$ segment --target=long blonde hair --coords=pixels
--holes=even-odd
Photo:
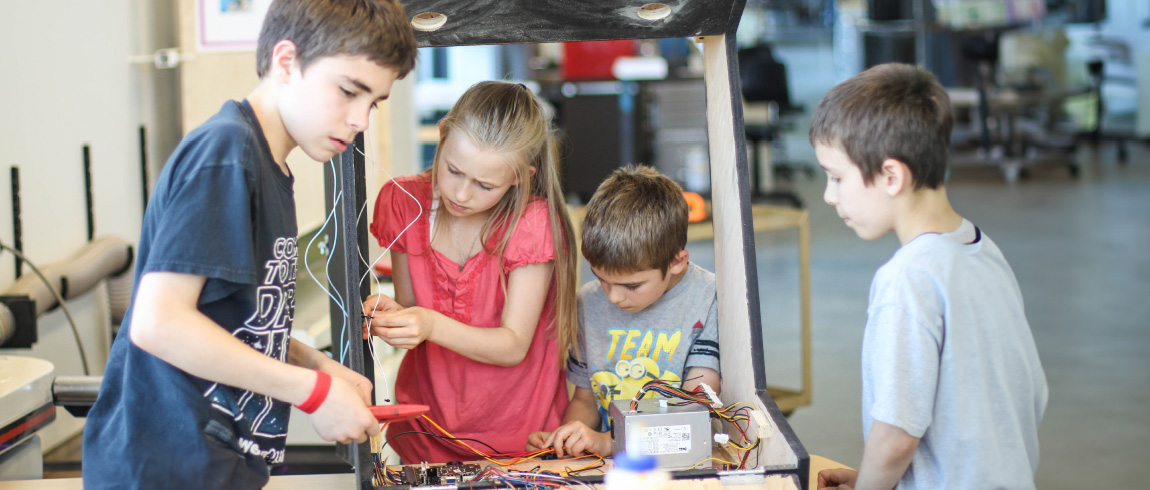
[[[519,183],[508,190],[493,208],[481,231],[481,238],[485,251],[501,258],[507,243],[531,198],[537,196],[546,199],[550,220],[555,259],[554,274],[556,296],[553,334],[557,340],[561,367],[565,364],[576,337],[576,275],[577,259],[571,220],[564,201],[559,164],[559,149],[549,112],[525,85],[495,81],[484,81],[469,88],[440,122],[440,139],[431,171],[433,187],[437,186],[437,176],[441,150],[449,134],[458,131],[479,147],[517,156],[512,158],[514,175]],[[505,231],[493,249],[488,247],[489,238],[506,223]],[[536,169],[533,177],[530,171],[532,167]]]

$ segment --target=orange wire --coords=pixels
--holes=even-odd
[[[479,456],[495,464],[502,466],[508,466],[528,461],[535,458],[552,451],[550,448],[533,452],[525,453],[525,456],[521,457],[511,456],[514,461],[502,462],[492,458],[496,456],[489,455],[473,448],[465,442],[460,440],[437,424],[425,414],[420,417],[426,420],[439,431],[452,439],[450,441],[458,446],[463,447]],[[517,455],[521,453],[511,453]]]

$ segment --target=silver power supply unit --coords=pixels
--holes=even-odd
[[[620,454],[628,448],[656,456],[659,466],[668,469],[679,469],[688,468],[712,456],[712,436],[709,410],[704,406],[693,403],[679,406],[673,405],[661,406],[660,402],[667,402],[667,399],[645,398],[640,400],[634,413],[630,409],[630,400],[615,400],[610,407],[611,426],[614,454]]]

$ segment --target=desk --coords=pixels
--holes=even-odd
[[[1024,168],[1041,161],[1037,148],[1051,148],[1062,150],[1061,154],[1053,155],[1053,162],[1067,164],[1072,176],[1077,176],[1078,166],[1067,154],[1076,147],[1076,135],[1061,136],[1054,134],[1054,125],[1060,112],[1059,105],[1068,98],[1092,93],[1093,89],[1089,87],[1079,87],[1074,89],[1022,91],[1005,88],[993,88],[986,91],[984,101],[977,88],[950,88],[946,90],[954,108],[978,109],[977,124],[980,135],[978,161],[985,161],[997,164],[1003,171],[1007,182],[1014,182]],[[1028,137],[1019,127],[1019,121],[1026,112],[1035,108],[1045,108],[1047,123],[1041,127],[1035,125]],[[995,135],[991,134],[991,119],[995,122]],[[964,161],[960,158],[951,160],[957,163]]]
[[[805,210],[786,207],[763,205],[751,205],[753,233],[791,229],[797,229],[799,234],[799,260],[800,320],[800,355],[802,386],[797,389],[768,386],[768,392],[784,415],[788,415],[798,408],[811,404],[812,369],[811,364],[810,262],[810,244],[809,213]],[[714,235],[713,225],[710,220],[688,224],[687,241],[697,241],[713,239]],[[569,209],[578,246],[585,209],[583,206]],[[578,276],[575,283],[583,284]]]
[[[788,207],[761,205],[752,205],[752,229],[756,233],[797,228],[800,232],[800,246],[804,257],[808,259],[807,254],[809,250],[809,216],[807,211]],[[709,220],[688,224],[687,241],[697,241],[713,239],[714,235],[713,223]],[[581,226],[585,212],[585,206],[568,208],[577,240],[581,235]],[[809,269],[809,260],[807,260],[804,269]],[[708,202],[708,213],[710,211]]]
[[[1091,94],[1093,90],[1090,86],[1071,89],[1038,91],[1021,91],[1013,89],[992,89],[987,91],[987,102],[991,115],[1002,113],[1020,114],[1026,108],[1057,103],[1074,96]],[[952,106],[969,108],[978,106],[978,91],[974,88],[946,88]]]
[[[808,483],[809,490],[817,490],[818,486],[818,474],[821,470],[840,468],[851,468],[848,466],[818,455],[810,454],[810,469]]]
[[[314,490],[351,489],[355,487],[355,475],[350,473],[342,474],[306,475],[273,476],[264,490]],[[17,481],[0,482],[0,490],[82,490],[82,480],[78,478]],[[817,475],[820,470],[846,466],[829,459],[810,454],[810,469],[809,490],[817,490]],[[716,482],[710,482],[706,485],[701,485],[696,481],[681,481],[671,488],[694,489],[700,488],[733,489],[745,489],[774,488],[774,486],[758,485],[721,486]]]
[[[761,205],[752,205],[752,227],[755,233],[793,229],[797,229],[799,233],[799,276],[800,302],[800,355],[802,386],[797,390],[768,385],[767,390],[783,414],[788,415],[798,408],[811,404],[812,369],[811,364],[810,262],[810,243],[809,214],[806,210],[784,207]],[[708,221],[688,224],[688,241],[712,239],[714,235],[712,224]]]
[[[312,490],[355,489],[355,475],[350,473],[342,474],[306,475],[273,476],[263,490]],[[20,481],[0,481],[0,490],[83,490],[82,478],[66,478],[64,479],[30,480]]]

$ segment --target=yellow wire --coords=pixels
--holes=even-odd
[[[737,466],[738,464],[718,458],[711,457],[703,460],[687,469],[693,469],[698,467],[704,463],[708,461],[715,461],[734,466]]]
[[[583,467],[572,470],[568,470],[560,474],[565,477],[572,472],[577,472],[592,468],[596,465],[603,462],[603,456],[597,454],[593,454],[588,457],[595,457],[596,460]]]
[[[745,415],[739,414],[733,415],[729,414],[741,409],[744,406],[753,410],[755,407],[746,402],[739,402],[717,410],[717,412],[721,413],[730,417],[748,417]]]
[[[750,446],[744,447],[737,444],[732,441],[727,441],[730,445],[741,451],[748,451],[755,448],[759,442],[757,439],[756,442]]]

